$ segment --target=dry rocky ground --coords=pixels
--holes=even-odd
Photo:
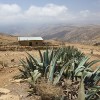
[[[28,93],[27,94],[28,88],[29,87],[27,83],[23,82],[20,83],[20,80],[14,81],[13,77],[17,75],[19,75],[19,71],[18,69],[20,65],[20,64],[19,60],[21,59],[25,59],[27,55],[26,52],[22,51],[24,52],[18,51],[0,51],[0,100],[40,100],[40,98],[38,97],[32,96],[34,97],[29,96],[31,97],[27,97]],[[91,57],[92,61],[94,59],[100,59],[100,47],[92,46],[85,45],[73,44],[66,44],[66,46],[69,45],[75,45],[73,46],[77,47],[83,52],[87,55]],[[34,50],[32,51],[28,51],[28,52],[36,57],[38,57],[38,52]],[[94,53],[92,54],[91,55],[91,50]],[[100,65],[100,64],[99,62],[96,66]],[[95,69],[95,65],[93,68]],[[9,90],[4,90],[7,89]]]

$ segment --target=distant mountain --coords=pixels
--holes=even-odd
[[[79,43],[86,43],[84,44],[93,43],[91,44],[100,42],[100,25],[90,25],[86,26],[61,26],[51,27],[53,28],[49,27],[44,30],[41,30],[40,33],[37,34],[39,34],[45,39],[54,39],[62,41],[70,42]],[[34,37],[34,34],[33,35]]]
[[[92,43],[92,44],[100,42],[100,25],[82,25],[76,24],[78,25],[72,24],[69,25],[65,24],[50,24],[36,25],[30,24],[32,25],[18,25],[16,26],[14,25],[6,27],[0,27],[0,31],[1,31],[5,32],[9,34],[9,33],[13,35],[20,36],[40,36],[47,40],[52,39],[63,41],[70,42],[79,43],[83,43],[87,44],[88,43]]]

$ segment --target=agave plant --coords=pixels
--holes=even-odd
[[[100,80],[100,67],[97,67],[97,68],[94,72],[91,67],[96,63],[100,61],[100,60],[97,60],[89,61],[90,58],[87,57],[76,48],[69,46],[67,47],[63,47],[53,50],[55,49],[49,50],[47,47],[46,49],[43,53],[39,50],[40,59],[37,59],[33,57],[33,56],[28,53],[28,57],[26,57],[26,61],[22,60],[21,59],[22,66],[23,64],[23,69],[18,69],[23,73],[23,77],[26,78],[28,78],[29,82],[33,85],[34,85],[38,78],[41,77],[45,77],[48,81],[49,82],[55,85],[59,83],[63,75],[66,79],[68,78],[72,80],[73,81],[77,80],[77,77],[80,77],[80,82],[78,96],[78,100],[96,100],[100,98],[99,94],[100,92],[100,87],[97,85]],[[63,97],[62,98],[63,100]]]
[[[97,69],[93,71],[92,68],[92,67],[95,63],[100,62],[100,60],[96,60],[90,61],[90,58],[87,57],[77,49],[73,47],[67,46],[69,47],[63,47],[53,50],[55,49],[50,50],[47,48],[43,53],[39,50],[40,59],[37,59],[33,57],[33,56],[28,53],[28,57],[26,57],[26,61],[22,60],[21,61],[22,65],[23,63],[23,69],[19,69],[23,74],[23,76],[29,79],[30,83],[34,85],[38,78],[41,77],[45,77],[48,81],[49,82],[55,85],[57,85],[60,81],[62,78],[63,75],[67,80],[67,78],[71,79],[71,80],[76,82],[75,79],[75,78],[80,77],[80,83],[78,93],[78,100],[82,99],[80,100],[99,100],[100,96],[100,86],[99,88],[98,84],[100,80],[100,67],[97,67]]]
[[[26,56],[26,61],[22,60],[19,61],[22,63],[23,67],[23,69],[19,69],[23,74],[24,78],[27,78],[31,76],[31,73],[29,72],[34,72],[34,70],[38,70],[42,75],[46,75],[45,74],[47,71],[53,57],[53,50],[49,51],[48,50],[47,48],[46,51],[42,54],[40,50],[37,51],[39,51],[40,59],[40,60],[35,58],[31,55],[28,53],[27,52],[28,56],[27,58]]]
[[[100,67],[97,67],[97,69],[94,71],[91,69],[92,66],[98,62],[100,62],[100,60],[94,60],[89,62],[87,61],[91,58],[85,57],[81,61],[77,68],[76,68],[76,70],[75,70],[75,76],[81,76],[84,79],[84,83],[87,85],[89,84],[88,82],[90,82],[91,85],[93,86],[94,85],[97,84],[100,79],[99,75],[100,75]],[[87,80],[89,80],[87,81]],[[95,83],[94,82],[95,82]],[[92,84],[93,84],[93,85]]]
[[[100,86],[92,86],[94,87],[90,88],[91,89],[87,91],[86,96],[86,100],[99,100],[100,98]]]
[[[85,97],[81,97],[85,94],[86,96],[86,98],[88,100],[92,100],[91,98],[95,97],[93,96],[95,95],[99,92],[98,91],[100,88],[98,90],[98,86],[97,85],[100,80],[100,67],[96,67],[98,68],[94,71],[93,72],[91,68],[93,65],[94,64],[98,62],[100,62],[100,60],[94,60],[90,62],[88,62],[89,58],[88,57],[84,57],[79,64],[75,71],[75,75],[78,76],[82,77],[81,78],[81,85],[82,85],[79,90],[80,90],[82,91],[79,92],[83,94],[79,95],[79,98],[83,98]],[[87,87],[89,88],[86,92],[86,95],[85,93],[85,92],[80,92],[83,91],[84,91],[86,86]],[[95,87],[96,88],[91,89],[91,87]],[[96,98],[92,99],[95,100],[96,100]],[[100,97],[98,97],[99,98],[100,100]],[[82,99],[84,100],[86,99],[84,99]]]
[[[23,69],[18,68],[20,69],[19,70],[22,74],[22,78],[29,78],[31,74],[30,72],[34,71],[36,68],[36,67],[33,63],[31,58],[29,57],[28,59],[26,56],[26,63],[24,60],[20,60],[21,64],[22,62]]]
[[[27,78],[31,76],[30,72],[34,72],[32,71],[37,70],[43,75],[41,76],[44,76],[49,79],[47,80],[52,83],[57,84],[61,78],[61,77],[65,71],[69,71],[70,69],[72,76],[73,77],[74,77],[73,75],[74,71],[76,68],[78,64],[82,58],[83,56],[84,58],[84,54],[82,53],[77,49],[73,47],[67,46],[69,47],[65,47],[59,48],[56,50],[48,50],[48,48],[42,53],[39,49],[38,52],[39,50],[40,60],[38,60],[28,53],[27,52],[28,56],[26,59],[26,60],[27,61],[21,60],[22,65],[23,63],[24,70],[20,69],[20,70],[23,74],[23,76]],[[65,74],[67,74],[66,72]]]
[[[55,55],[53,60],[52,61],[50,66],[53,66],[51,67],[50,67],[49,72],[50,70],[49,79],[52,83],[54,79],[54,72],[56,71],[58,73],[57,76],[58,77],[60,73],[62,75],[65,71],[65,76],[67,73],[66,72],[70,71],[71,72],[71,76],[74,77],[73,74],[74,76],[74,71],[82,58],[84,57],[84,54],[82,53],[77,49],[73,47],[68,46],[68,47],[59,48],[56,52],[56,55]],[[58,64],[59,70],[54,70],[56,69],[56,65]],[[67,63],[67,67],[66,65]],[[64,68],[65,66],[65,70]],[[63,68],[63,72],[62,70]]]
[[[78,100],[85,100],[85,91],[83,79],[81,79],[81,80],[78,92]]]

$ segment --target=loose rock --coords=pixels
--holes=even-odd
[[[11,93],[10,92],[10,90],[4,88],[0,88],[0,93],[5,94]]]
[[[14,95],[8,95],[10,94],[6,95],[2,95],[0,98],[0,100],[19,100],[19,97]]]

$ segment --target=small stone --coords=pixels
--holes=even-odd
[[[13,79],[9,79],[9,82],[13,81]]]
[[[18,67],[20,65],[15,64],[17,65],[14,65],[14,67]]]
[[[9,92],[11,91],[5,88],[0,88],[0,93],[5,94],[11,93]]]
[[[13,68],[14,66],[13,65],[9,65],[9,68]]]
[[[20,95],[20,98],[24,97],[22,96],[24,95]]]
[[[9,85],[6,85],[8,84],[4,85],[6,87]]]
[[[21,83],[25,81],[22,79],[17,79],[10,82],[15,83]]]
[[[14,62],[16,60],[12,59],[11,58],[11,62]]]
[[[6,95],[2,95],[0,98],[0,100],[19,100],[19,97],[14,95],[8,95],[10,94]]]

